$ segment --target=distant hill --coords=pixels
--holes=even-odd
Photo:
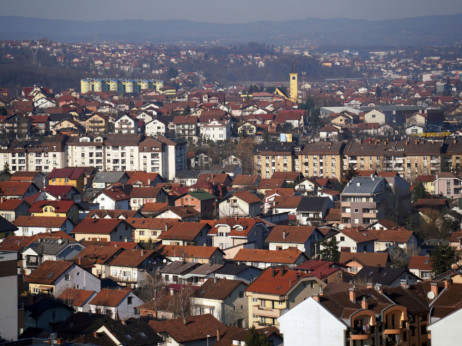
[[[176,20],[160,21],[124,20],[91,22],[0,16],[0,40],[16,40],[45,38],[63,42],[92,42],[109,41],[132,42],[173,43],[188,41],[197,42],[220,40],[222,43],[247,42],[251,41],[274,44],[288,43],[298,40],[307,39],[321,46],[371,46],[375,45],[388,46],[452,45],[462,42],[462,14],[454,15],[419,17],[404,19],[377,21],[342,19],[322,19],[310,18],[302,20],[275,22],[266,21],[241,24],[215,24]]]

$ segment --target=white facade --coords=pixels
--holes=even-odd
[[[17,254],[15,253],[0,252],[0,265],[3,269],[0,275],[0,334],[3,339],[8,340],[17,340],[19,332],[18,328],[18,279],[16,266]]]
[[[462,309],[460,309],[431,324],[427,328],[431,334],[431,346],[457,346],[461,344],[460,335],[460,331],[462,319]]]
[[[372,110],[364,115],[364,122],[367,123],[377,123],[380,125],[378,126],[384,125],[386,121],[385,116],[385,114],[377,110]]]
[[[278,318],[280,332],[284,335],[284,345],[328,345],[332,346],[336,345],[341,346],[345,345],[345,337],[346,325],[342,323],[311,297],[296,306],[285,314]]]
[[[136,307],[142,305],[144,302],[134,294],[131,291],[118,305],[114,307],[110,306],[102,306],[98,305],[90,304],[90,313],[97,313],[97,311],[101,311],[102,314],[105,314],[113,319],[117,320],[125,320],[130,318],[137,317],[136,313]]]
[[[225,120],[223,121],[212,120],[207,123],[200,123],[200,135],[202,140],[213,141],[213,142],[222,141],[229,139],[230,135],[230,121]]]
[[[123,115],[118,119],[114,122],[114,127],[115,133],[124,134],[133,134],[137,133],[138,128],[137,126],[137,122],[133,119],[127,115]]]
[[[99,205],[99,209],[106,210],[127,210],[131,209],[129,203],[130,199],[118,200],[117,201],[111,198],[103,192],[94,198],[93,203],[98,203]]]
[[[145,125],[145,133],[147,136],[151,136],[160,135],[164,136],[167,130],[166,125],[162,122],[156,119],[154,119]]]
[[[63,225],[59,227],[55,226],[17,226],[18,230],[14,232],[15,235],[20,236],[32,236],[41,233],[51,232],[62,231],[69,234],[73,229],[74,226],[72,222],[68,219],[63,223]]]
[[[101,289],[101,282],[99,278],[90,273],[79,266],[74,264],[62,275],[55,281],[55,285],[54,296],[57,297],[61,295],[65,289],[70,288],[82,289],[86,290],[99,292]]]
[[[131,285],[133,288],[140,287],[144,285],[146,281],[146,272],[144,269],[129,267],[115,266],[111,266],[109,263],[108,267],[110,271],[110,277],[117,282],[127,284],[127,286]]]

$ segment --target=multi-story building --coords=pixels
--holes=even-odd
[[[289,268],[285,266],[268,268],[246,289],[246,295],[249,299],[248,303],[249,315],[249,327],[253,326],[257,327],[278,326],[279,324],[277,320],[286,310],[291,309],[309,297],[320,292],[319,291],[327,285],[316,277]]]
[[[293,172],[295,165],[293,151],[293,143],[267,143],[256,148],[254,156],[254,173],[261,175],[261,179],[270,179],[274,172]]]
[[[216,119],[204,123],[200,123],[199,126],[200,136],[202,140],[217,142],[218,141],[227,141],[230,137],[230,131],[231,127],[230,125],[230,121],[225,119],[223,120],[214,120]]]
[[[444,142],[440,141],[410,140],[408,139],[404,141],[373,140],[359,141],[352,141],[346,145],[343,154],[343,169],[347,170],[350,166],[356,169],[361,170],[390,171],[396,172],[409,181],[414,181],[418,175],[424,175],[435,174],[441,170],[442,164],[442,155],[445,149]]]
[[[306,176],[313,177],[321,177],[325,178],[330,177],[341,178],[343,173],[343,161],[342,152],[345,144],[341,142],[332,142],[328,141],[326,142],[322,142],[306,144],[302,150],[298,154],[298,159],[296,162],[295,169]]]
[[[348,228],[362,226],[364,227],[394,213],[393,194],[391,189],[385,178],[371,177],[354,177],[347,185],[344,189],[341,195],[341,212],[342,224]]]

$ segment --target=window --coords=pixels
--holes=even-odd
[[[128,297],[127,300],[127,304],[130,305],[133,303],[133,297]]]
[[[65,277],[65,281],[70,281],[71,279],[71,275],[70,274],[66,274]]]

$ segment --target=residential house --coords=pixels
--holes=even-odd
[[[156,172],[147,172],[137,171],[133,172],[126,172],[129,176],[129,180],[125,183],[134,187],[154,187],[158,184],[160,184],[164,182],[164,180],[160,174]]]
[[[47,332],[51,333],[54,329],[54,324],[64,321],[73,315],[73,310],[65,304],[53,298],[44,296],[37,299],[38,300],[34,300],[29,304],[24,304],[24,312],[22,317],[24,330],[31,328],[37,328],[47,333]],[[17,300],[14,304],[18,304]]]
[[[373,285],[378,284],[384,286],[395,287],[403,285],[408,285],[417,283],[420,279],[409,271],[407,268],[394,268],[380,267],[364,266],[354,277],[353,282],[363,283],[362,282],[372,283]]]
[[[185,222],[197,222],[201,219],[200,217],[200,213],[193,208],[189,207],[170,207],[166,205],[156,203],[147,205],[142,208],[143,214],[151,214],[153,217],[163,219],[174,219],[179,220]]]
[[[106,264],[109,270],[111,279],[122,286],[127,286],[133,288],[138,288],[144,286],[146,283],[146,276],[154,273],[154,270],[162,265],[164,257],[153,250],[133,249],[129,250],[124,250]]]
[[[297,271],[285,266],[267,268],[254,282],[250,284],[246,291],[246,295],[248,299],[249,315],[248,319],[249,327],[254,326],[258,328],[269,326],[279,326],[278,318],[285,312],[292,309],[309,297],[320,292],[326,285],[326,284],[317,278],[308,274]]]
[[[71,220],[65,217],[54,217],[32,216],[20,216],[15,219],[14,225],[19,229],[14,233],[20,236],[28,236],[35,235],[41,233],[46,233],[58,231],[62,231],[68,234],[70,234],[73,229],[74,225]]]
[[[356,176],[346,186],[341,194],[341,202],[342,222],[346,228],[360,226],[364,227],[379,220],[384,218],[389,215],[393,215],[395,210],[393,194],[388,182],[383,178],[378,178],[374,176],[370,177],[366,177]]]
[[[105,189],[114,184],[122,184],[122,185],[126,184],[129,178],[126,172],[114,172],[100,171],[96,173],[96,174],[93,180],[92,185],[93,189]]]
[[[166,258],[171,261],[181,261],[204,264],[223,264],[224,252],[217,247],[209,246],[195,246],[165,245],[161,245],[155,249],[160,255]]]
[[[180,278],[184,284],[189,285],[196,287],[200,286],[205,283],[208,279],[213,278],[215,271],[221,268],[223,264],[200,264],[198,267],[194,268],[186,273],[180,276]]]
[[[293,143],[268,143],[256,147],[254,157],[254,173],[261,175],[262,179],[267,179],[271,177],[274,172],[292,172],[294,168],[293,147]]]
[[[75,187],[78,191],[82,192],[84,187],[84,179],[85,177],[84,172],[84,168],[62,168],[58,169],[53,169],[47,177],[48,185],[57,186],[55,185],[62,186],[71,186]]]
[[[110,188],[102,190],[91,202],[99,204],[99,209],[112,210],[122,209],[126,210],[130,209],[130,198],[122,189],[109,187]]]
[[[201,222],[178,222],[171,225],[171,227],[167,229],[167,231],[161,233],[158,237],[159,240],[161,240],[163,245],[195,245],[200,246],[211,245],[211,240],[206,236],[211,228],[207,223]]]
[[[310,258],[319,253],[318,244],[325,236],[314,226],[299,226],[277,225],[272,228],[265,241],[268,245],[270,250],[279,250],[291,248],[296,248],[305,253]]]
[[[138,121],[132,118],[129,115],[125,114],[121,115],[118,119],[114,121],[114,130],[116,134],[134,134],[138,133],[139,130],[138,125]]]
[[[84,123],[85,131],[86,133],[93,134],[104,134],[108,132],[109,126],[109,120],[107,116],[103,114],[99,113],[94,113],[87,118]]]
[[[208,342],[211,345],[215,344],[224,334],[227,328],[211,314],[203,314],[205,315],[200,315],[174,319],[172,320],[164,320],[156,321],[152,320],[148,322],[150,327],[160,335],[164,341],[163,345],[167,346],[186,345],[206,345]]]
[[[110,275],[108,264],[109,262],[121,253],[124,249],[118,246],[94,245],[86,245],[85,249],[82,250],[78,255],[74,257],[73,261],[83,268],[90,272],[97,277],[101,279],[109,277]]]
[[[423,280],[429,280],[433,278],[433,268],[430,257],[428,256],[411,256],[409,263],[409,271],[413,274],[419,278]]]
[[[350,229],[344,228],[346,229],[340,229],[337,233],[333,235],[336,239],[337,244],[338,248],[341,252],[374,252],[375,241],[377,238],[375,234],[371,234],[362,229],[358,228]],[[321,248],[322,251],[322,245]]]
[[[0,203],[0,216],[4,218],[10,222],[14,222],[18,216],[26,216],[30,215],[29,209],[30,205],[25,200],[15,199],[7,199]]]
[[[259,218],[226,218],[217,220],[214,226],[208,233],[208,235],[211,239],[211,245],[223,249],[233,248],[237,249],[248,243],[252,243],[255,248],[264,248],[264,239],[268,236],[269,230],[265,222]]]
[[[261,199],[254,194],[248,191],[240,191],[229,195],[223,200],[219,204],[219,218],[234,217],[256,217],[261,214]]]
[[[243,264],[232,263],[230,262],[225,262],[222,267],[216,270],[213,276],[218,279],[239,280],[244,282],[248,284],[252,282],[261,274],[262,270],[261,269]]]
[[[328,178],[333,177],[339,179],[343,176],[343,157],[342,155],[345,144],[341,142],[323,141],[315,143],[311,143],[304,146],[302,150],[298,152],[298,171],[302,172],[305,176]]]
[[[109,241],[131,241],[132,237],[133,227],[124,220],[116,219],[107,219],[85,218],[71,231],[77,241],[84,240]]]
[[[215,279],[208,279],[200,288],[195,291],[191,297],[191,316],[198,315],[211,314],[226,326],[235,326],[243,328],[247,327],[248,309],[248,300],[244,293],[248,285],[239,280]]]
[[[134,317],[138,317],[139,313],[136,307],[144,303],[142,300],[134,294],[131,290],[127,289],[116,290],[104,288],[89,302],[91,313],[103,314],[115,320],[125,320]]]
[[[0,181],[0,196],[4,199],[24,199],[39,192],[39,188],[35,184],[30,182],[8,181]]]
[[[156,243],[158,240],[158,236],[169,228],[171,224],[172,224],[178,221],[173,219],[149,218],[126,218],[127,222],[133,227],[133,237],[135,242],[140,243]]]
[[[442,196],[447,198],[454,199],[458,199],[462,198],[462,177],[455,173],[451,172],[440,172],[436,174],[436,178],[434,182],[434,194]]]
[[[81,252],[85,248],[81,244],[75,241],[64,238],[38,238],[36,241],[29,245],[29,247],[21,252],[22,262],[22,267],[26,275],[28,275],[42,263],[48,260],[54,261],[71,260]]]
[[[153,119],[152,121],[148,122],[145,126],[145,134],[148,136],[154,136],[158,135],[165,136],[165,135],[167,131],[167,124],[159,119]]]
[[[160,272],[163,281],[167,284],[183,284],[184,282],[182,278],[183,276],[192,270],[200,266],[200,264],[196,263],[180,261],[175,261],[168,264],[160,270]]]
[[[255,190],[256,188],[259,184],[260,180],[260,176],[258,175],[251,175],[237,174],[234,178],[232,182],[232,186],[233,190],[239,191],[242,190]]]
[[[354,275],[360,271],[364,266],[377,267],[390,267],[391,261],[388,252],[373,253],[375,252],[348,252],[342,251],[339,258],[338,262],[346,266],[346,270],[351,274]]]
[[[332,200],[328,197],[302,197],[302,198],[296,209],[296,220],[299,225],[315,225],[319,224],[323,220],[324,220],[330,208],[334,207]]]
[[[39,265],[32,273],[26,276],[25,280],[28,285],[28,292],[34,294],[46,293],[56,297],[60,296],[65,289],[70,288],[84,289],[99,292],[101,288],[101,283],[99,279],[73,262],[62,260],[64,261],[52,261],[48,260]]]
[[[162,187],[134,187],[130,190],[129,195],[130,201],[130,206],[132,210],[138,210],[143,207],[147,203],[168,203],[168,195]]]
[[[58,300],[59,300],[66,304],[70,306],[77,312],[90,312],[90,307],[89,303],[93,297],[97,294],[97,292],[88,290],[71,288],[67,288],[62,292],[60,296],[58,296]]]
[[[36,201],[30,208],[29,211],[32,216],[41,217],[55,217],[68,218],[75,224],[77,224],[79,220],[79,207],[74,201],[70,200],[59,200],[51,201],[45,200]]]
[[[40,189],[44,188],[45,182],[46,181],[45,176],[42,172],[30,171],[17,171],[11,175],[10,181],[32,182],[33,183]]]
[[[182,196],[175,200],[175,206],[188,207],[192,208],[200,213],[201,217],[207,219],[212,218],[215,212],[215,202],[216,196],[204,191],[199,190],[190,192]]]

